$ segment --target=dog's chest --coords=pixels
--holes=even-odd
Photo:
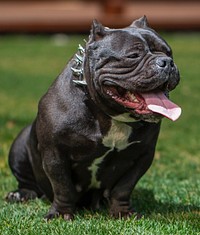
[[[108,147],[112,149],[116,148],[119,151],[125,149],[129,144],[128,140],[132,131],[132,127],[131,127],[126,124],[122,122],[119,122],[115,120],[112,120],[111,126],[106,136],[105,135],[102,142],[105,147]]]
[[[101,182],[97,179],[97,175],[99,167],[106,157],[108,157],[109,153],[113,151],[115,148],[118,152],[119,151],[126,149],[126,148],[133,143],[129,143],[129,138],[132,132],[132,127],[122,122],[119,122],[115,120],[112,120],[111,126],[106,136],[103,137],[102,143],[104,146],[109,148],[103,155],[99,156],[96,157],[92,163],[88,168],[88,169],[91,173],[91,182],[89,186],[89,188],[100,188]]]

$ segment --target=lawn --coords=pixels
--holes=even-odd
[[[84,36],[64,36],[60,35],[52,36],[8,36],[0,36],[0,235],[13,235],[17,234],[24,235],[59,235],[63,234],[80,235],[174,235],[195,235],[200,234],[200,151],[199,141],[200,125],[199,119],[200,115],[200,101],[199,97],[200,87],[200,33],[167,33],[163,35],[173,49],[175,61],[180,70],[182,80],[179,87],[171,94],[171,98],[182,107],[183,111],[181,118],[175,122],[164,120],[163,122],[154,162],[151,168],[138,184],[132,196],[134,208],[144,215],[142,219],[137,221],[133,219],[125,220],[114,220],[108,217],[106,209],[98,212],[82,211],[77,214],[73,222],[66,222],[61,219],[46,222],[43,218],[49,207],[49,203],[39,200],[32,201],[22,204],[8,204],[3,200],[7,192],[16,188],[17,184],[8,167],[7,158],[9,148],[14,138],[21,129],[33,120],[37,112],[37,103],[57,75],[61,72],[67,61],[74,53],[79,43],[83,44]]]

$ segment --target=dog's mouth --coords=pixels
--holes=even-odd
[[[136,113],[140,115],[150,115],[155,113],[168,118],[169,119],[173,121],[177,120],[181,114],[181,108],[177,105],[168,99],[164,91],[158,90],[152,91],[141,93],[143,92],[132,92],[121,87],[117,86],[112,86],[108,85],[110,86],[104,86],[104,92],[113,100],[127,109],[131,112]]]

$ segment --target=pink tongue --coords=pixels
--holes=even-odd
[[[172,102],[167,98],[163,92],[160,92],[156,93],[143,93],[141,94],[145,101],[147,105],[148,109],[152,111],[160,114],[168,118],[173,121],[177,120],[181,114],[181,108]]]

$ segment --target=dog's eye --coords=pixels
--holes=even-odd
[[[172,52],[171,50],[167,50],[166,53],[167,56],[172,57],[173,57]]]
[[[139,57],[140,56],[139,53],[133,53],[129,55],[128,54],[128,58],[134,59]]]

